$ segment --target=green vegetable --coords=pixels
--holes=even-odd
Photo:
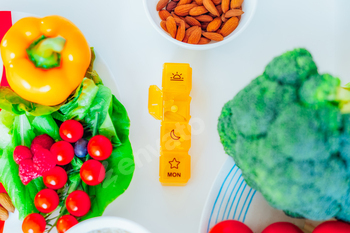
[[[218,129],[221,141],[227,154],[233,157],[248,185],[261,192],[268,202],[274,207],[285,211],[288,215],[316,220],[325,220],[333,217],[350,222],[350,130],[349,91],[340,87],[340,80],[328,74],[318,74],[317,68],[309,52],[303,49],[297,49],[274,59],[267,66],[264,74],[255,79],[224,106],[219,120]]]

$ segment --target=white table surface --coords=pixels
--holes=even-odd
[[[57,14],[66,17],[75,23],[83,32],[91,44],[107,62],[116,77],[122,99],[131,119],[131,140],[137,161],[135,174],[129,189],[106,210],[105,215],[113,215],[133,220],[144,226],[154,233],[197,233],[203,207],[212,184],[219,170],[227,158],[220,143],[216,128],[217,122],[222,106],[255,77],[262,73],[266,65],[273,57],[296,47],[305,47],[311,51],[319,67],[320,72],[327,72],[340,77],[345,81],[350,79],[350,34],[350,0],[260,0],[255,17],[246,31],[229,44],[209,51],[192,51],[180,48],[168,41],[156,32],[148,20],[141,0],[0,0],[0,10],[21,11],[39,15],[48,15]],[[147,112],[148,87],[153,84],[161,85],[162,65],[166,62],[176,62],[189,63],[193,69],[192,117],[204,123],[204,132],[192,137],[192,178],[186,187],[162,187],[158,181],[158,143],[160,122],[152,118]]]

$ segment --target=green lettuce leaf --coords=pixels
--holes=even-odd
[[[24,99],[17,94],[9,87],[0,87],[0,109],[3,109],[11,112],[15,114],[20,115],[26,113],[26,112],[34,116],[37,116],[50,114],[56,111],[60,108],[60,105],[54,106],[46,106],[30,102]]]
[[[1,137],[0,144],[0,156],[5,148],[9,145],[12,139],[11,132],[12,127],[15,116],[13,113],[5,110],[1,110],[3,111],[0,111],[0,133]]]
[[[127,189],[132,179],[135,167],[132,149],[129,139],[129,134],[130,120],[124,107],[113,95],[112,100],[112,108],[110,116],[118,137],[121,139],[121,145],[114,148],[111,156],[106,160],[102,162],[106,169],[106,178],[102,183],[96,186],[86,186],[86,190],[90,197],[92,205],[91,210],[87,215],[83,217],[83,220],[102,215],[106,207],[111,203]]]
[[[90,109],[89,110],[84,120],[85,124],[96,134],[103,135],[110,139],[114,146],[118,146],[122,144],[119,138],[114,124],[112,119],[113,111],[113,96],[109,88],[99,84],[97,94]],[[124,110],[126,113],[125,109]]]
[[[72,98],[65,104],[60,107],[59,111],[52,113],[54,117],[62,122],[67,120],[74,119],[79,121],[83,119],[89,110],[90,106],[92,106],[94,100],[97,93],[98,89],[93,80],[84,77],[82,83],[76,91]]]
[[[59,133],[59,128],[57,124],[51,115],[42,115],[44,116],[39,116],[34,118],[32,122],[32,124],[35,129],[38,133],[39,135],[42,134],[47,134],[53,138],[55,140],[61,140]]]

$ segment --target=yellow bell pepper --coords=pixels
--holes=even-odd
[[[29,17],[21,19],[11,27],[4,37],[1,43],[1,54],[3,62],[5,66],[7,79],[10,86],[18,95],[27,100],[36,103],[49,106],[57,105],[65,101],[68,97],[79,85],[82,81],[89,66],[91,58],[91,53],[90,48],[82,32],[70,21],[60,16],[49,16],[43,18]]]

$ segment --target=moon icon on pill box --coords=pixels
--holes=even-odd
[[[174,131],[174,128],[170,133],[170,137],[174,140],[179,140],[182,138],[178,136],[177,136]]]

